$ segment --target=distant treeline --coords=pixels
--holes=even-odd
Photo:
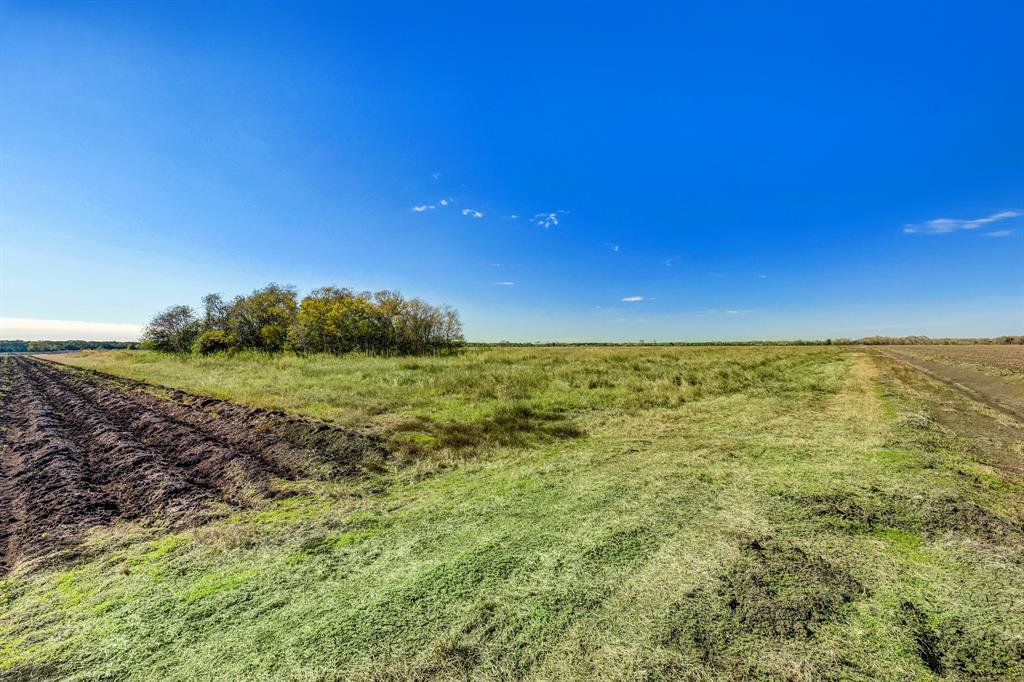
[[[73,351],[89,349],[135,349],[140,345],[135,342],[74,340],[62,341],[34,341],[12,340],[0,340],[0,352],[30,352],[35,353],[46,352]]]
[[[832,345],[1024,345],[1024,336],[1003,336],[991,338],[932,338],[924,336],[889,337],[873,336],[859,339],[842,338],[838,339],[766,341],[761,340],[741,341],[725,341],[663,342],[639,340],[635,342],[512,342],[508,341],[494,342],[470,342],[465,345],[471,347],[518,347],[545,346],[568,347],[671,346],[749,346]]]
[[[326,287],[315,290],[300,300],[296,288],[271,284],[250,294],[227,301],[219,294],[209,294],[203,298],[202,310],[198,313],[187,305],[172,306],[155,316],[143,333],[144,347],[168,352],[205,354],[222,351],[253,350],[264,352],[334,353],[361,352],[376,354],[411,355],[453,351],[465,344],[458,312],[447,306],[435,306],[416,298],[406,299],[397,291],[357,292],[344,288]]]
[[[879,336],[865,337],[849,343],[865,345],[1020,345],[1024,344],[1024,335],[1012,335],[990,338],[931,338],[924,336],[891,337]]]

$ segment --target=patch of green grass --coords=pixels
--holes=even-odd
[[[330,502],[322,498],[309,495],[294,495],[283,499],[269,508],[254,512],[246,511],[239,512],[229,517],[229,522],[241,523],[245,524],[250,523],[267,525],[284,524],[290,524],[302,519],[317,517]]]
[[[255,568],[248,568],[237,572],[221,569],[216,572],[202,575],[183,593],[182,597],[186,604],[192,604],[202,599],[221,593],[234,591],[255,576],[257,572]]]
[[[145,546],[146,550],[142,555],[133,558],[129,560],[129,565],[136,566],[144,566],[149,564],[156,563],[168,556],[177,549],[187,543],[189,539],[187,534],[177,534],[167,536],[154,541]]]
[[[884,528],[879,533],[881,537],[890,542],[895,550],[908,558],[915,560],[921,560],[920,548],[923,544],[923,539],[915,534],[899,528]]]
[[[1023,675],[1024,567],[1020,560],[1022,480],[963,447],[963,435],[940,426],[933,417],[949,407],[946,394],[858,351],[829,348],[724,348],[483,349],[452,358],[170,358],[153,354],[97,353],[69,359],[99,369],[355,425],[370,424],[408,447],[408,461],[372,480],[300,481],[283,486],[295,494],[261,508],[227,514],[191,531],[170,533],[156,527],[118,528],[92,534],[87,560],[59,569],[13,572],[0,585],[0,670],[17,677],[177,679],[881,679],[1014,679]]]

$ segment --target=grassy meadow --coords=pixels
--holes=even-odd
[[[75,565],[25,567],[0,580],[0,679],[484,679],[708,680],[713,679],[1019,679],[1024,673],[1024,481],[1019,424],[868,351],[830,347],[475,348],[451,357],[410,358],[257,356],[176,357],[137,351],[88,352],[59,358],[74,365],[374,431],[385,439],[393,456],[387,465],[348,480],[281,482],[293,494],[254,510],[227,510],[208,525],[175,534],[149,523],[94,531],[85,557]]]

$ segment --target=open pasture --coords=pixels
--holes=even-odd
[[[117,375],[118,379],[23,360],[4,362],[4,467],[23,446],[17,424],[24,395],[67,402],[91,390],[109,410],[94,419],[120,438],[134,435],[140,450],[166,452],[118,407],[122,395],[153,415],[179,414],[178,426],[217,445],[239,421],[235,462],[262,452],[257,484],[225,485],[189,501],[189,515],[160,505],[91,523],[55,552],[12,557],[0,587],[0,676],[31,678],[242,679],[1015,679],[1024,674],[1024,479],[1021,422],[876,351],[827,347],[472,349],[458,356],[418,358],[251,356],[178,357],[131,351],[60,356],[61,362]],[[339,433],[379,452],[334,468],[318,442],[288,448],[280,410],[303,418],[315,433]]]

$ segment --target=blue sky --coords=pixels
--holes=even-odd
[[[196,303],[204,292],[243,293],[272,280],[308,289],[329,283],[361,289],[393,288],[460,308],[468,337],[475,340],[666,340],[819,338],[884,334],[983,336],[1024,332],[1024,10],[1020,3],[637,3],[587,7],[574,3],[243,4],[2,2],[0,6],[0,204],[3,336],[130,336],[134,326],[171,303]]]

